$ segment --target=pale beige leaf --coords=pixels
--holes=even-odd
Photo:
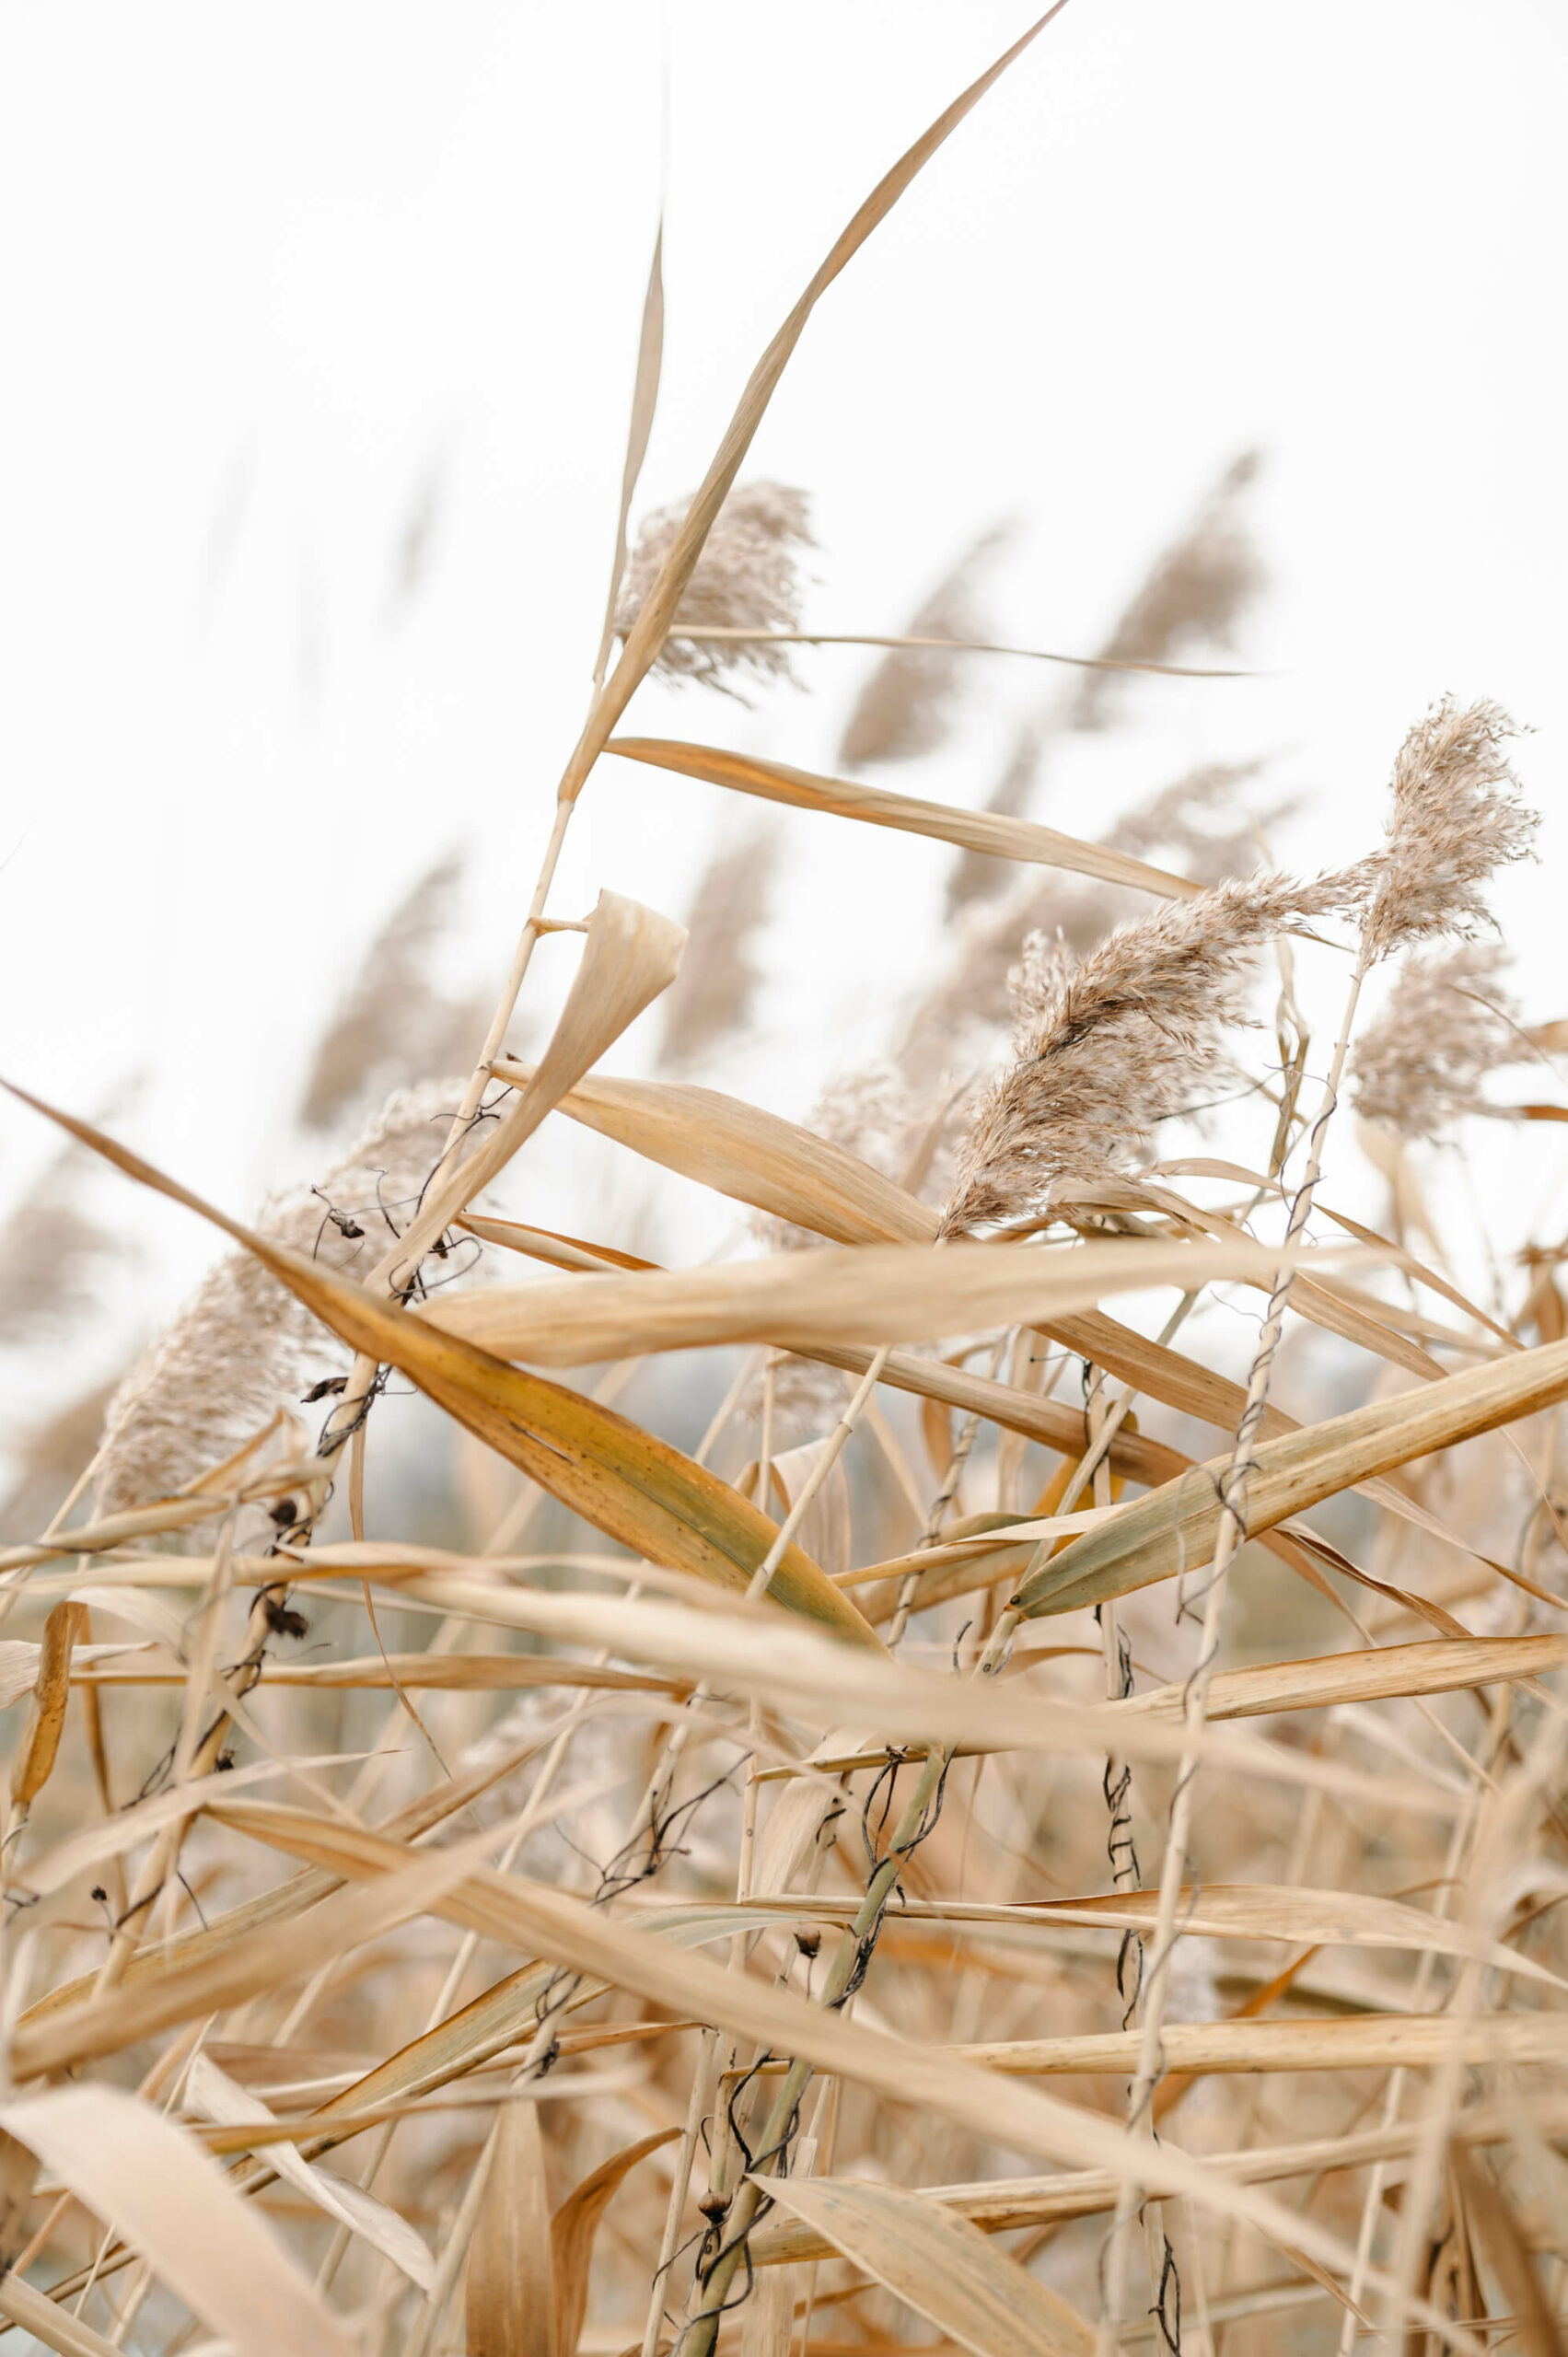
[[[276,2357],[279,2351],[309,2350],[314,2357],[356,2357],[354,2339],[318,2297],[255,2208],[242,2200],[217,2165],[184,2130],[149,2105],[107,2085],[78,2084],[0,2106],[0,2124],[30,2147],[70,2190],[145,2258],[153,2270],[209,2328],[230,2343],[238,2357]]]
[[[856,782],[816,775],[759,758],[673,740],[613,737],[605,750],[767,800],[929,837],[1012,860],[1076,872],[1172,899],[1193,897],[1201,887],[1101,844],[1083,841],[1025,819],[928,802]]]
[[[434,2261],[427,2245],[399,2213],[359,2187],[310,2165],[285,2142],[268,2142],[267,2158],[278,2176],[387,2258],[421,2289],[428,2293],[434,2283]],[[237,2084],[206,2053],[197,2053],[185,2080],[185,2098],[188,2107],[207,2120],[223,2125],[275,2125],[274,2116],[263,2101]]]
[[[1245,1502],[1249,1534],[1270,1528],[1327,1497],[1439,1449],[1551,1406],[1568,1395],[1568,1342],[1559,1342],[1443,1377],[1414,1393],[1375,1402],[1261,1445],[1254,1452]],[[1062,1612],[1125,1594],[1183,1571],[1195,1574],[1212,1559],[1220,1514],[1214,1484],[1225,1462],[1193,1470],[1139,1500],[1040,1569],[1019,1594],[1024,1613]]]
[[[528,1085],[494,1124],[485,1127],[481,1144],[431,1188],[395,1250],[381,1264],[389,1275],[416,1263],[459,1212],[499,1173],[566,1092],[587,1074],[598,1058],[676,976],[686,937],[683,927],[633,900],[603,891],[589,919],[578,970],[546,1051]]]
[[[628,2174],[646,2156],[674,2140],[681,2132],[674,2127],[656,2131],[614,2154],[578,2184],[554,2212],[550,2223],[556,2309],[554,2344],[555,2357],[575,2357],[587,2305],[594,2241],[605,2210]]]
[[[979,2357],[1091,2357],[1095,2335],[1080,2316],[966,2219],[923,2196],[888,2186],[843,2179],[755,2177],[753,2181],[839,2251]]]
[[[1568,1660],[1568,1637],[1541,1635],[1520,1638],[1439,1640],[1218,1672],[1211,1680],[1206,1715],[1213,1721],[1272,1713],[1430,1694],[1539,1676]],[[1172,1684],[1109,1705],[1116,1715],[1181,1718],[1185,1688]]]
[[[554,2357],[556,2308],[543,2148],[537,2106],[528,2100],[506,2103],[497,2116],[485,2162],[486,2175],[469,2261],[466,2296],[467,2357]]]
[[[58,2352],[60,2357],[123,2357],[121,2349],[14,2273],[0,2279],[0,2313],[47,2349]]]
[[[651,1160],[732,1198],[842,1244],[934,1242],[939,1222],[935,1213],[847,1150],[758,1107],[706,1087],[594,1074],[563,1096],[557,1109]],[[495,1067],[498,1076],[524,1087],[530,1083],[535,1067],[502,1060]]]
[[[1162,2051],[1167,2071],[1183,2073],[1348,2071],[1431,2067],[1456,2054],[1470,2066],[1568,2062],[1568,2016],[1534,2014],[1469,2020],[1435,2014],[1375,2014],[1319,2020],[1234,2020],[1195,2024],[1167,2023],[1162,2027]],[[1132,2030],[1084,2036],[958,2046],[948,2049],[988,2069],[1026,2075],[1132,2074],[1136,2068],[1141,2033]]]
[[[1089,1306],[1106,1294],[1163,1286],[1192,1291],[1213,1280],[1274,1264],[1263,1248],[1243,1241],[1224,1245],[1116,1240],[1040,1248],[959,1241],[937,1250],[891,1246],[795,1253],[703,1269],[563,1277],[435,1298],[418,1316],[499,1357],[559,1367],[652,1352],[763,1340],[791,1349],[935,1339],[1000,1324],[1040,1319]]]

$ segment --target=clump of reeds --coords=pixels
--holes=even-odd
[[[1251,766],[1202,766],[1086,841],[1027,823],[1034,763],[1118,708],[1098,672],[1032,718],[988,818],[717,747],[635,748],[832,824],[897,825],[971,882],[921,1005],[889,1011],[889,1056],[826,1084],[807,1119],[684,1076],[717,1050],[747,1072],[756,980],[807,954],[783,904],[763,943],[757,839],[693,863],[690,944],[650,1079],[615,1044],[676,971],[680,928],[610,892],[585,923],[551,900],[561,839],[626,700],[612,673],[563,778],[555,833],[494,1019],[474,1019],[466,1077],[425,1078],[449,1031],[432,972],[442,869],[397,913],[320,1044],[303,1108],[327,1173],[241,1228],[87,1125],[11,1222],[7,1258],[39,1237],[43,1305],[123,1285],[126,1266],[75,1192],[85,1150],[215,1220],[232,1248],[113,1397],[39,1418],[0,1573],[0,1689],[14,1715],[1,1832],[0,2340],[89,2357],[231,2349],[241,2357],[852,2357],[852,2351],[1204,2351],[1206,2357],[1562,2345],[1568,2018],[1564,1715],[1564,1237],[1510,1232],[1562,1107],[1504,1103],[1493,1074],[1561,1040],[1561,1022],[1527,1023],[1487,926],[1489,881],[1532,842],[1495,706],[1439,704],[1406,739],[1384,843],[1345,840],[1327,875],[1251,872],[1283,807],[1250,803]],[[813,304],[989,82],[982,77],[873,192],[762,357],[693,504],[651,520],[608,608],[632,632],[693,516],[710,527],[652,668],[718,687],[778,677],[799,624],[802,498],[736,477]],[[1257,572],[1239,524],[1240,468],[1153,570],[1108,644],[1132,662],[1225,641]],[[583,936],[577,981],[536,1065],[502,1049],[544,929]],[[590,1132],[578,1170],[636,1156],[641,1199],[585,1180],[568,1235],[547,1225],[556,1111]],[[1420,1218],[1388,1236],[1336,1098],[1343,1074]],[[871,667],[884,751],[962,710]],[[1521,1180],[1506,1203],[1446,1179],[1504,1114]],[[625,474],[629,509],[657,379],[656,263]],[[646,1258],[675,1190],[698,1184],[712,1215],[700,1240]],[[403,1082],[355,1145],[326,1147],[366,1091]],[[1325,1049],[1304,1013],[1350,974],[1349,1012]],[[1356,1024],[1365,977],[1398,958],[1385,1007]],[[1203,1153],[1167,1125],[1204,1112]]]

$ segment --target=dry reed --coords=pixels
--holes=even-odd
[[[1084,2356],[1099,2348],[1226,2356],[1562,2347],[1568,2290],[1563,1422],[1568,1380],[1558,1239],[1519,1238],[1481,1302],[1462,1196],[1419,1189],[1425,1136],[1468,1151],[1495,1064],[1532,1051],[1484,925],[1488,879],[1530,846],[1495,706],[1437,706],[1399,755],[1388,842],[1318,878],[1258,873],[1252,766],[1202,767],[1115,822],[1100,848],[1169,863],[1132,886],[1040,865],[1041,830],[1002,835],[895,1058],[830,1084],[804,1125],[732,1095],[598,1068],[681,958],[680,929],[609,893],[586,928],[578,983],[536,1066],[502,1055],[571,815],[634,684],[651,669],[723,688],[782,675],[784,646],[679,633],[796,628],[805,503],[774,485],[728,489],[812,304],[1016,50],[961,98],[878,186],[769,347],[696,501],[651,519],[609,605],[627,649],[598,681],[517,954],[468,1081],[424,1081],[448,1028],[430,972],[450,869],[434,869],[380,935],[318,1052],[304,1115],[321,1132],[389,1080],[414,1080],[319,1183],[273,1202],[233,1250],[114,1396],[93,1494],[56,1507],[95,1453],[96,1405],[40,1424],[0,1569],[0,1680],[15,1701],[4,1845],[0,2346],[340,2357]],[[726,840],[693,889],[685,970],[667,998],[666,1070],[747,1052],[763,861]],[[1237,520],[1242,465],[1151,574],[1108,644],[1135,656],[1227,637],[1258,572]],[[563,1237],[535,1224],[552,1108],[640,1156],[645,1198]],[[43,1237],[44,1308],[68,1296],[83,1141],[131,1178],[203,1205],[96,1131],[78,1140],[13,1218],[8,1310],[28,1308],[16,1237]],[[672,1171],[709,1188],[715,1239],[753,1215],[749,1252],[673,1271],[642,1258]],[[1028,722],[993,807],[1017,817],[1042,756],[1119,708],[1101,675]],[[1328,1118],[1347,1061],[1398,1193],[1393,1237],[1353,1218],[1354,1141]],[[914,749],[932,678],[874,671],[862,761]],[[1333,1054],[1316,1053],[1294,994],[1306,963],[1355,981]],[[662,310],[655,261],[626,477],[628,505],[651,423]],[[971,813],[902,802],[933,862],[975,838]],[[1216,1152],[1184,1157],[1167,1124],[1233,1090]],[[1352,1034],[1365,972],[1414,943],[1382,1012]],[[670,767],[745,786],[744,756],[667,747]],[[349,1387],[314,1443],[297,1395],[319,1369]],[[1256,1300],[1269,1304],[1243,1385],[1232,1340]],[[471,1207],[508,1156],[509,1221]],[[426,1422],[394,1420],[390,1373],[424,1396]],[[90,1229],[86,1289],[121,1282]],[[846,784],[833,823],[888,815]],[[1249,1019],[1272,953],[1273,1028]]]

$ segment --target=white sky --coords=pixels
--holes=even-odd
[[[146,1084],[124,1124],[141,1149],[241,1213],[276,1167],[278,1126],[335,992],[393,898],[455,840],[480,853],[471,970],[500,983],[585,701],[600,611],[668,104],[666,377],[643,504],[679,495],[700,478],[749,369],[844,219],[897,153],[1028,20],[1012,0],[800,0],[791,8],[631,5],[54,6],[11,0],[0,14],[0,215],[8,225],[0,426],[6,464],[0,762],[0,1071],[89,1112],[139,1070]],[[1267,454],[1251,512],[1274,582],[1243,648],[1258,679],[1140,690],[1135,728],[1086,744],[1042,818],[1082,831],[1200,759],[1272,751],[1308,813],[1283,848],[1305,860],[1353,857],[1371,839],[1392,750],[1434,693],[1494,694],[1535,726],[1522,765],[1550,819],[1544,866],[1510,877],[1504,897],[1535,1015],[1568,1013],[1556,936],[1565,732],[1562,264],[1568,28],[1554,0],[1330,0],[1307,13],[1248,0],[1076,0],[961,129],[818,309],[748,466],[810,490],[821,544],[812,613],[823,628],[894,630],[969,535],[1010,514],[1026,528],[995,601],[1005,635],[1090,651],[1155,552],[1240,447]],[[930,971],[947,856],[932,844],[790,817],[763,1041],[739,1084],[798,1113],[824,1072],[876,1051],[901,993]],[[721,812],[715,793],[610,762],[575,819],[556,908],[576,914],[607,885],[680,913]],[[739,706],[647,689],[635,723],[825,767],[865,658],[834,652],[802,664],[814,691]],[[959,747],[908,774],[909,790],[980,804],[1039,670],[980,659]],[[146,1300],[167,1299],[212,1249],[186,1217],[112,1198],[149,1236]],[[429,582],[406,611],[389,611],[398,536],[433,473],[441,483]],[[0,1113],[0,1210],[52,1146],[30,1115]],[[548,988],[566,952],[548,943],[535,969]],[[1531,1186],[1562,1166],[1531,1140]]]

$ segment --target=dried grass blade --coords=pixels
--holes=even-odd
[[[1095,2335],[1080,2316],[966,2219],[917,2193],[842,2179],[758,2177],[754,2181],[845,2257],[979,2357],[1091,2357]]]
[[[248,1248],[335,1334],[368,1360],[396,1366],[456,1420],[600,1530],[656,1562],[743,1592],[777,1538],[776,1525],[703,1467],[607,1408],[508,1365],[247,1229],[87,1124],[12,1090],[136,1180],[195,1211]],[[864,1619],[799,1548],[790,1546],[771,1580],[769,1601],[815,1620],[839,1636],[877,1652],[882,1646]]]
[[[554,2357],[555,2293],[542,2139],[537,2107],[529,2100],[506,2103],[496,2119],[485,2163],[487,2172],[469,2259],[466,2300],[467,2357]]]
[[[819,776],[758,758],[674,740],[615,737],[606,747],[607,751],[770,801],[924,836],[1002,858],[1071,871],[1174,900],[1193,897],[1201,888],[1188,880],[1098,843],[1082,841],[1028,820],[929,802],[857,782]]]
[[[269,2164],[278,2176],[383,2255],[421,2289],[428,2293],[434,2282],[435,2264],[428,2246],[398,2212],[360,2188],[311,2166],[285,2142],[272,2142],[267,2148]],[[187,2075],[185,2092],[187,2106],[219,2126],[278,2126],[267,2105],[233,2081],[206,2053],[197,2054]]]
[[[557,1110],[646,1157],[717,1191],[842,1244],[932,1242],[939,1226],[937,1214],[857,1157],[813,1132],[723,1093],[686,1085],[595,1075],[563,1096]],[[503,1060],[494,1067],[498,1077],[527,1086],[533,1068]]]
[[[786,1253],[765,1260],[692,1270],[575,1276],[437,1297],[418,1313],[421,1320],[496,1356],[560,1367],[656,1352],[760,1341],[807,1353],[821,1345],[928,1341],[1000,1324],[1039,1322],[1090,1306],[1106,1294],[1163,1286],[1194,1291],[1214,1280],[1272,1265],[1264,1247],[1240,1240],[1232,1245],[1118,1240],[1022,1250],[989,1243],[954,1242],[938,1252],[913,1246]]]
[[[88,1633],[88,1613],[86,1605],[69,1600],[54,1605],[46,1620],[28,1723],[13,1759],[10,1780],[10,1799],[20,1808],[27,1808],[50,1777],[57,1756],[69,1693],[73,1648]]]
[[[197,2316],[243,2357],[275,2357],[279,2350],[309,2350],[322,2357],[356,2357],[354,2338],[316,2295],[253,2207],[246,2203],[192,2137],[155,2108],[110,2087],[94,2084],[61,2088],[0,2107],[0,2121],[35,2152],[74,2193],[134,2247]]]
[[[601,2218],[625,2177],[645,2158],[679,2136],[679,2129],[667,2128],[654,2132],[617,2153],[582,2180],[554,2212],[550,2224],[556,2302],[554,2357],[575,2357],[587,2305],[593,2246]]]
[[[844,228],[756,366],[679,532],[637,616],[614,670],[598,697],[562,780],[559,800],[574,801],[636,688],[646,675],[668,635],[707,537],[743,462],[770,401],[817,302],[954,129],[1064,6],[1065,0],[1054,4],[939,116],[884,176]]]
[[[628,552],[628,525],[632,504],[645,457],[656,408],[662,365],[665,310],[662,262],[663,219],[657,226],[645,290],[617,521],[615,545],[600,645],[595,669],[596,683],[603,678],[614,637],[614,617]]]
[[[1550,1407],[1568,1395],[1568,1343],[1556,1343],[1441,1378],[1416,1393],[1372,1403],[1258,1447],[1248,1489],[1247,1523],[1249,1535],[1270,1528],[1328,1497],[1437,1450]],[[1187,1569],[1193,1573],[1211,1560],[1221,1516],[1213,1476],[1215,1469],[1198,1469],[1136,1502],[1040,1569],[1020,1592],[1020,1609],[1027,1615],[1066,1610],[1126,1594]]]
[[[1219,1672],[1211,1680],[1207,1715],[1212,1722],[1285,1711],[1427,1695],[1539,1676],[1568,1660],[1568,1637],[1540,1635],[1519,1638],[1473,1638],[1424,1642],[1305,1660],[1288,1661]],[[1117,1715],[1181,1718],[1184,1688],[1174,1684],[1109,1705]]]

